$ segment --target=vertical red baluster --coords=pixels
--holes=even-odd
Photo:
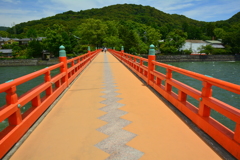
[[[16,104],[17,104],[17,105],[19,109],[14,113],[10,116],[8,118],[9,124],[12,125],[16,125],[20,124],[22,120],[22,116],[20,110],[21,105],[16,103],[19,101],[18,100],[18,97],[16,93],[16,86],[13,86],[5,92],[7,93],[6,96],[6,101],[7,105]]]
[[[182,102],[186,102],[187,98],[187,94],[179,90],[178,95],[178,100]]]
[[[45,74],[45,79],[44,77],[46,83],[47,82],[51,83],[51,86],[46,89],[46,95],[48,96],[52,94],[52,87],[51,78],[50,71],[47,71]]]
[[[40,105],[41,103],[41,99],[39,94],[38,96],[34,98],[31,102],[32,103],[32,107],[36,107]]]
[[[212,95],[212,85],[207,82],[203,82],[202,84],[203,86],[202,91],[201,100],[199,108],[199,113],[198,111],[199,115],[200,115],[204,117],[209,117],[210,115],[210,111],[211,111],[210,107],[206,106],[203,100],[204,98],[211,97]]]
[[[143,60],[141,58],[140,60],[140,73],[143,74],[143,69],[142,68],[143,64]]]
[[[172,86],[168,83],[168,79],[171,79],[172,77],[172,70],[168,68],[166,69],[167,73],[166,71],[166,76],[165,89],[167,92],[171,92],[172,90]]]
[[[236,124],[236,126],[234,136],[234,140],[240,144],[240,124]]]

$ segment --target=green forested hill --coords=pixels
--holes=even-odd
[[[155,28],[165,30],[167,27],[168,32],[174,29],[181,29],[189,33],[188,34],[190,39],[199,39],[199,36],[195,37],[197,33],[190,33],[195,30],[200,31],[204,31],[210,33],[212,25],[209,25],[209,22],[199,21],[188,18],[182,15],[172,14],[168,14],[149,6],[145,6],[132,4],[119,4],[105,7],[98,9],[91,9],[77,12],[69,11],[49,17],[38,20],[31,21],[18,24],[16,27],[17,34],[22,34],[23,37],[29,28],[35,28],[42,37],[46,28],[55,24],[62,24],[67,27],[70,31],[74,31],[78,25],[82,23],[86,19],[92,18],[95,19],[99,19],[103,21],[113,20],[118,21],[127,21],[131,20],[132,21],[150,26]],[[228,20],[216,22],[210,22],[212,24],[217,28],[222,28],[229,29],[229,25],[239,23],[240,21],[240,12]],[[13,33],[13,29],[9,29],[8,32]],[[206,36],[211,37],[211,34],[207,34]]]
[[[17,33],[19,34],[23,33],[28,29],[32,27],[40,31],[44,31],[46,27],[57,23],[60,24],[60,23],[66,26],[71,30],[73,30],[85,19],[91,18],[98,19],[105,21],[109,20],[124,21],[130,20],[139,23],[154,27],[155,28],[159,28],[163,26],[167,26],[170,30],[174,28],[181,28],[183,23],[187,23],[191,25],[198,26],[203,26],[204,22],[193,20],[184,16],[175,14],[171,15],[158,10],[152,7],[148,6],[137,5],[131,4],[117,4],[119,5],[114,5],[97,9],[91,9],[77,12],[69,11],[50,17],[44,18],[40,20],[36,20],[22,23],[16,25]],[[10,32],[14,31],[11,28],[9,31]]]
[[[22,23],[16,25],[17,34],[24,34],[28,29],[32,28],[36,29],[41,36],[46,28],[55,24],[62,24],[68,28],[70,32],[71,31],[75,30],[77,26],[83,22],[83,20],[91,18],[95,19],[99,19],[103,21],[111,20],[120,21],[125,21],[129,20],[156,28],[156,29],[167,28],[169,32],[174,29],[182,29],[187,32],[193,32],[191,31],[196,29],[205,31],[211,29],[211,25],[207,22],[198,21],[188,18],[182,15],[172,14],[168,14],[149,6],[145,6],[132,4],[118,4],[114,5],[105,7],[98,9],[92,9],[76,12],[72,11],[68,11],[51,17],[44,18],[40,20],[36,20]],[[240,23],[240,12],[234,16],[228,20],[224,21],[214,22],[210,22],[215,25],[213,26],[217,27],[228,29],[230,23]],[[192,39],[201,38],[199,37],[191,37],[191,33],[190,33],[188,38]],[[9,29],[8,32],[13,33],[13,29]],[[212,35],[206,35],[211,36]]]
[[[125,49],[131,53],[137,53],[146,52],[150,43],[154,43],[165,53],[179,53],[179,49],[186,39],[198,39],[202,40],[217,39],[221,39],[226,49],[224,50],[216,50],[215,54],[233,54],[240,53],[240,12],[234,15],[230,19],[214,22],[206,22],[194,20],[182,15],[172,14],[167,14],[152,7],[132,4],[118,4],[97,9],[82,10],[78,12],[69,11],[39,20],[37,20],[21,23],[7,30],[11,37],[25,38],[26,37],[49,37],[57,32],[56,35],[62,33],[62,42],[67,43],[70,52],[73,52],[73,48],[80,48],[82,47],[72,43],[75,42],[73,35],[81,37],[80,43],[83,45],[93,45],[98,46],[110,44],[113,46],[117,44],[125,46]],[[164,44],[158,41],[164,39]],[[172,39],[176,42],[174,45]]]
[[[0,31],[5,31],[10,27],[0,26]]]
[[[233,16],[229,19],[226,21],[232,24],[233,23],[240,23],[240,12],[239,12]]]

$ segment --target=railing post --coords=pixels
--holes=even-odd
[[[172,85],[169,84],[167,80],[172,78],[172,70],[168,68],[166,70],[166,76],[165,85],[165,89],[167,92],[171,92],[172,90]]]
[[[240,143],[240,124],[236,124],[234,135],[234,140],[239,143]]]
[[[140,58],[140,59],[140,73],[143,74],[143,68],[142,70],[143,62],[142,58]]]
[[[148,84],[150,84],[150,83],[153,79],[153,75],[151,73],[154,69],[152,61],[154,61],[156,56],[155,55],[155,47],[153,44],[151,45],[150,46],[148,57]]]
[[[202,100],[206,97],[207,99],[207,97],[211,97],[212,95],[212,87],[211,89],[212,85],[211,84],[207,82],[203,82],[202,85],[203,85],[201,98],[200,102],[199,111],[198,110],[199,115],[203,116],[204,117],[208,117],[210,116],[211,108],[205,105],[204,101]]]
[[[88,46],[88,53],[92,52],[91,51],[90,46]]]
[[[67,60],[65,48],[62,44],[59,48],[60,49],[59,54],[59,61],[62,62],[63,62],[63,66],[60,68],[60,72],[63,73],[65,72],[65,75],[62,80],[62,84],[66,82],[66,83],[68,87],[68,74],[67,69],[68,71],[67,64]]]
[[[45,79],[44,77],[45,82],[47,82],[51,83],[51,76],[50,71],[47,71],[45,74]],[[48,96],[52,94],[52,84],[50,87],[46,89],[46,95]]]
[[[121,46],[121,61],[123,61],[124,51],[124,46]]]
[[[5,92],[7,93],[6,95],[6,99],[7,105],[14,104],[16,104],[18,101],[18,97],[16,91],[16,86],[13,86]],[[20,124],[22,120],[21,112],[20,111],[21,106],[22,105],[18,104],[18,110],[12,114],[12,115],[8,117],[9,124],[14,126]]]

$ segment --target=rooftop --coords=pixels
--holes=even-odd
[[[12,53],[12,49],[0,49],[0,53],[1,53],[5,54]]]
[[[212,43],[217,44],[222,44],[222,42],[218,40],[206,40],[207,43],[211,43],[214,44]]]
[[[186,40],[185,42],[198,43],[207,43],[205,41],[199,40]]]

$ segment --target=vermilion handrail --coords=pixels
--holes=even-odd
[[[93,52],[89,52],[83,55],[67,60],[66,57],[59,57],[60,62],[57,64],[35,72],[2,84],[0,84],[0,93],[6,92],[6,103],[4,106],[0,106],[0,122],[8,119],[9,126],[0,132],[0,160],[8,151],[24,134],[42,114],[56,99],[68,86],[82,71],[92,60],[101,50],[99,49]],[[36,78],[44,74],[43,82],[39,85],[30,90],[19,97],[16,92],[17,90],[17,86]],[[31,108],[22,114],[20,111],[21,108],[31,101]],[[60,73],[52,77],[50,73],[54,70],[60,68]],[[45,92],[45,96],[41,97],[40,94]],[[69,63],[70,67],[67,67]]]
[[[149,56],[148,59],[125,53],[122,51],[117,51],[109,49],[110,52],[152,87],[177,108],[190,119],[200,128],[209,135],[229,152],[238,159],[240,159],[240,110],[213,97],[212,96],[212,86],[216,86],[225,90],[238,94],[240,94],[240,85],[238,85],[217,79],[183,69],[166,64],[157,62]],[[172,73],[173,71],[192,78],[202,81],[202,90],[200,91],[193,88],[187,85],[172,78]],[[212,109],[227,117],[236,123],[235,129],[236,130],[232,131],[209,115]],[[200,102],[198,108],[187,101],[187,96],[190,96]],[[166,69],[166,74],[161,73],[155,70],[156,66],[162,67]],[[172,87],[179,89],[177,94],[172,91]],[[145,66],[143,62],[147,62],[149,66]],[[164,86],[162,82],[166,82]]]

